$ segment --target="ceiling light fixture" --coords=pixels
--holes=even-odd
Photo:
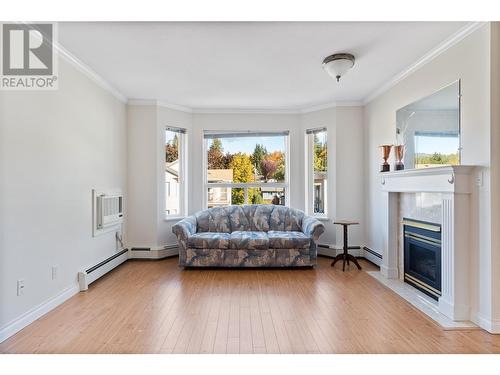
[[[340,78],[347,73],[347,71],[353,67],[355,62],[355,58],[352,54],[346,53],[337,53],[326,57],[323,61],[323,67],[326,72],[332,77],[336,78],[337,82],[339,82]]]

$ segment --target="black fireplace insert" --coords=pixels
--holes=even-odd
[[[433,223],[406,218],[403,218],[404,232],[404,281],[408,283],[436,300],[441,296],[441,225]]]

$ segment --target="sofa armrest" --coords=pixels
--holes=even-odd
[[[186,241],[189,236],[197,232],[197,222],[195,216],[188,216],[178,222],[172,226],[172,231],[177,237],[181,241]]]
[[[172,231],[176,236],[178,240],[179,248],[179,266],[186,266],[186,260],[188,244],[188,237],[193,234],[197,232],[197,220],[195,216],[189,216],[172,226]]]
[[[306,216],[303,218],[302,225],[302,232],[312,238],[315,243],[324,232],[325,230],[324,224],[322,223],[317,219],[311,216]]]

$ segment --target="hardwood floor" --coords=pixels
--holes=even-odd
[[[500,336],[491,335],[481,330],[459,331],[445,331],[391,291],[366,274],[365,270],[376,269],[372,264],[362,260],[363,271],[359,271],[351,264],[351,271],[343,273],[340,267],[330,268],[330,259],[320,258],[316,269],[256,270],[182,270],[177,267],[177,258],[158,261],[129,261],[93,284],[88,292],[80,293],[0,345],[0,352],[7,353],[487,353],[500,353]]]

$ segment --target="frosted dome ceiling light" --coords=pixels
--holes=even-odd
[[[323,60],[323,67],[328,74],[333,77],[339,82],[340,78],[347,73],[347,71],[353,67],[355,62],[355,58],[352,54],[346,53],[337,53],[339,54],[334,54],[327,57]]]

